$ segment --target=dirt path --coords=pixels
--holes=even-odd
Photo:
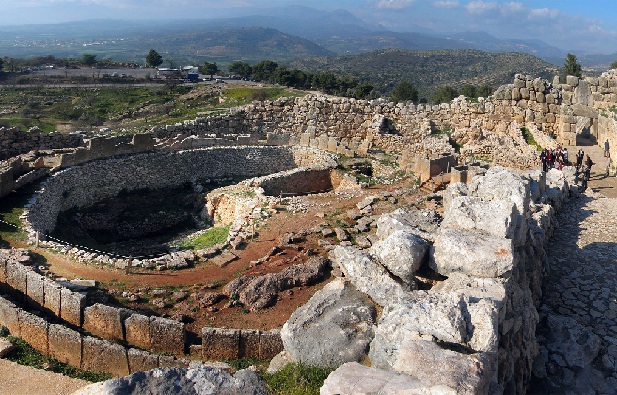
[[[59,395],[70,394],[83,387],[92,383],[82,380],[68,377],[61,374],[21,365],[11,361],[0,359],[0,393],[6,395]]]

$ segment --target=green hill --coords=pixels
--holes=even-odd
[[[494,87],[512,82],[514,74],[519,73],[550,78],[556,73],[557,67],[534,56],[522,53],[492,53],[469,49],[457,50],[415,51],[395,49],[385,49],[357,55],[330,57],[320,57],[294,61],[290,67],[315,71],[329,71],[351,75],[371,84],[382,94],[388,92],[401,81],[408,80],[418,89],[420,98],[430,98],[438,87],[446,85],[458,88],[465,84],[480,86],[487,85]]]

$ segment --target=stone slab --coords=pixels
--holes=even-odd
[[[146,351],[130,348],[127,353],[130,373],[133,373],[137,371],[146,371],[160,367],[159,366],[159,356],[156,354],[150,353]]]
[[[62,287],[58,286],[54,281],[45,278],[43,284],[44,291],[45,295],[45,300],[44,307],[49,310],[58,317],[60,317],[61,309],[61,293]]]
[[[80,333],[61,325],[55,324],[51,324],[49,327],[49,350],[50,356],[61,362],[77,367],[81,366],[82,341],[82,337]]]
[[[214,328],[206,327],[202,329],[202,360],[215,360],[227,358],[230,359],[237,359],[239,354],[240,331],[232,329]]]
[[[152,345],[151,336],[151,318],[141,314],[133,314],[124,320],[125,333],[125,337],[128,344],[134,346],[147,350],[151,349]]]
[[[37,273],[33,271],[29,271],[26,273],[27,287],[27,295],[29,299],[29,302],[33,302],[35,306],[44,307],[44,277]]]
[[[87,336],[83,338],[82,369],[94,372],[106,372],[116,376],[124,376],[129,374],[129,367],[126,349],[120,345],[107,341]]]
[[[280,329],[274,329],[262,332],[260,336],[259,353],[259,360],[267,360],[272,358],[283,350],[283,345],[280,333]]]
[[[123,327],[122,323],[123,319],[123,315],[120,309],[98,303],[84,309],[83,329],[99,337],[115,341],[124,341],[124,336]]]
[[[76,326],[81,327],[82,323],[82,316],[86,301],[86,296],[69,290],[65,288],[61,288],[61,318],[67,322]]]
[[[176,355],[184,354],[185,344],[185,329],[183,323],[173,320],[157,317],[151,319],[151,338],[152,350],[157,352],[168,353]]]
[[[20,337],[20,330],[18,314],[18,308],[13,303],[8,300],[4,298],[0,297],[0,324],[6,327],[13,336]]]
[[[34,348],[44,354],[48,354],[48,323],[42,318],[20,309],[18,311],[20,331],[20,337]]]
[[[240,330],[239,347],[239,358],[252,358],[259,359],[260,335],[260,331],[256,330],[247,330]]]

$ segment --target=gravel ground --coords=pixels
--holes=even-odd
[[[0,359],[0,393],[4,395],[57,395],[70,394],[83,387],[92,383],[83,380],[71,378],[60,374],[21,365],[8,360]]]

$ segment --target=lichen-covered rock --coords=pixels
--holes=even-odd
[[[256,372],[248,369],[239,371],[233,375],[221,369],[201,366],[187,369],[179,368],[163,368],[155,369],[145,372],[136,372],[128,376],[92,384],[73,393],[73,395],[110,395],[133,394],[163,394],[186,395],[270,395],[264,382],[260,380]]]
[[[377,221],[377,235],[382,241],[393,233],[399,230],[403,230],[421,237],[428,240],[433,240],[433,234],[438,230],[441,219],[435,211],[429,210],[410,210],[398,209],[392,212],[384,214],[379,217]]]
[[[374,334],[374,327],[376,312],[368,298],[357,290],[348,282],[338,279],[327,285],[319,291],[303,306],[296,310],[282,328],[281,335],[285,349],[295,361],[318,366],[336,366],[346,362],[359,361],[364,357]]]
[[[381,306],[385,306],[393,300],[404,298],[414,288],[400,283],[390,275],[386,269],[378,263],[366,252],[353,247],[338,246],[331,251],[329,256],[333,263],[333,267],[339,267],[343,273],[354,285],[357,289],[366,294],[373,300]]]
[[[509,200],[504,200],[500,199],[485,201],[477,197],[464,196],[454,198],[442,224],[442,228],[461,229],[468,230],[497,237],[512,239],[514,236],[516,221],[514,213],[514,203]]]
[[[372,246],[369,252],[378,258],[381,264],[387,268],[392,274],[398,277],[407,284],[413,284],[414,280],[414,273],[419,269],[425,258],[429,247],[428,242],[421,238],[413,234],[401,230],[395,232],[379,243]]]

